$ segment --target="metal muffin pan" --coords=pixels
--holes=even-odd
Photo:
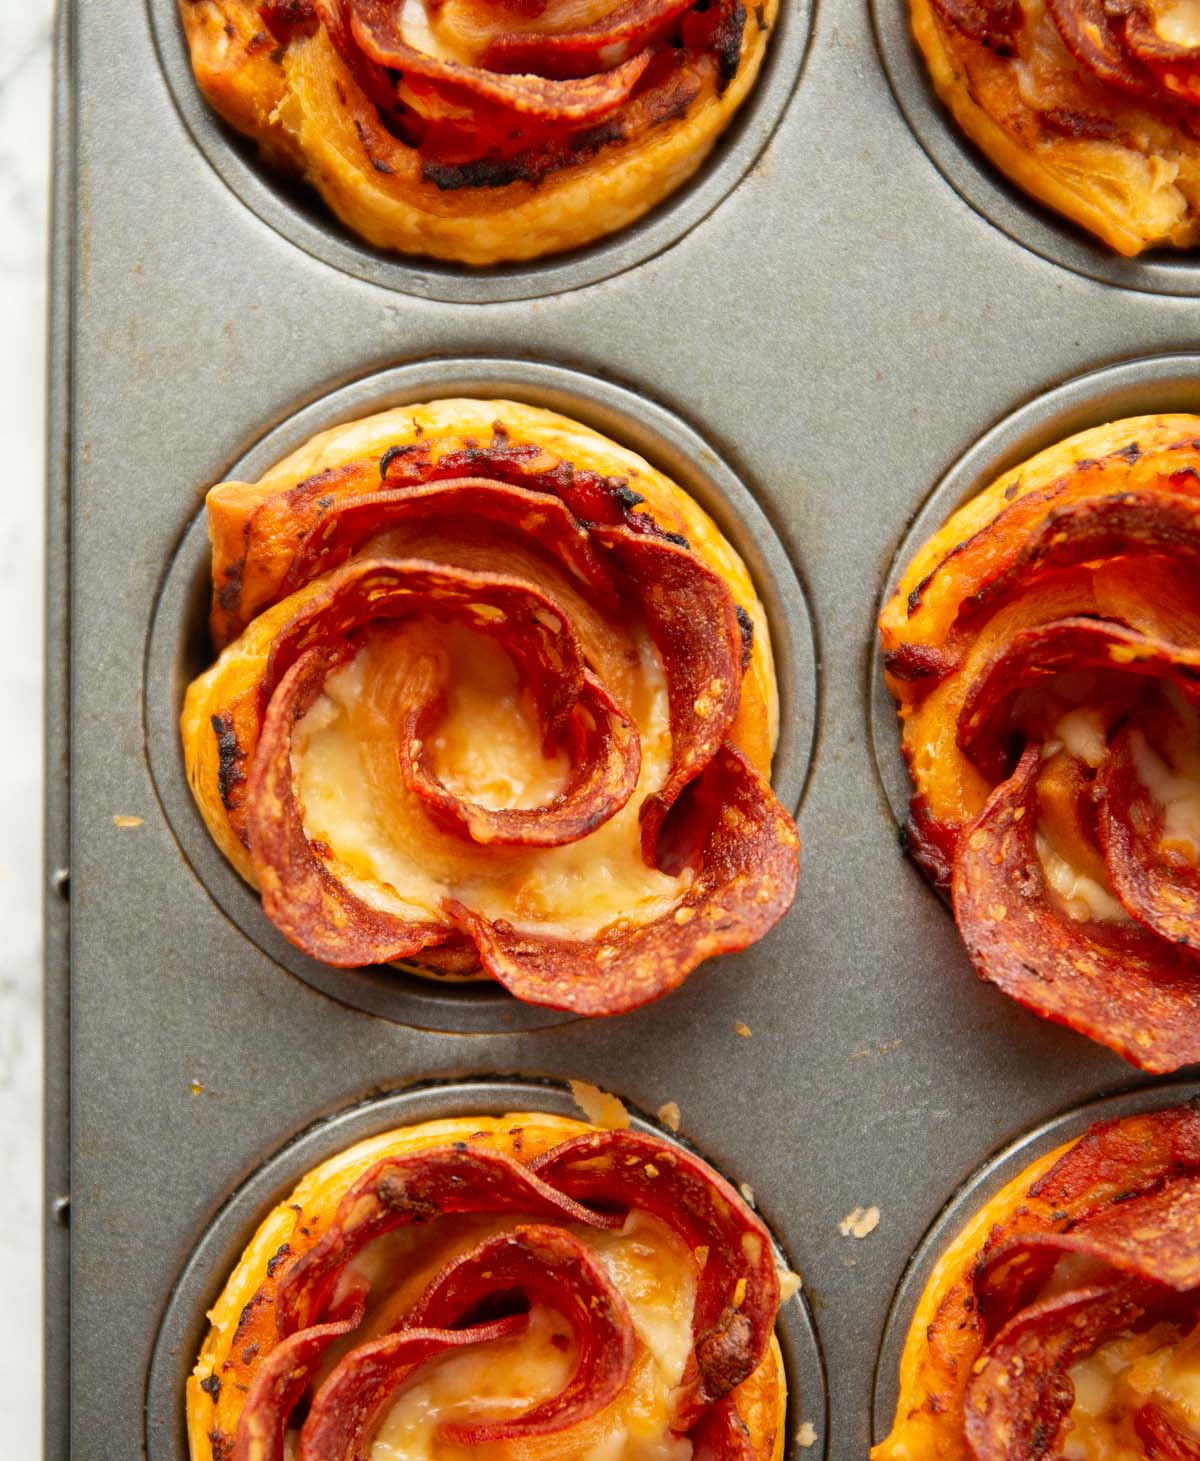
[[[526,1081],[474,1081],[413,1087],[362,1103],[310,1128],[268,1159],[227,1201],[200,1237],[174,1288],[159,1326],[148,1376],[145,1448],[150,1455],[189,1461],[178,1413],[180,1398],[206,1331],[206,1313],[218,1297],[243,1248],[269,1210],[288,1195],[302,1175],[328,1157],[365,1138],[396,1127],[439,1118],[535,1111],[578,1117],[578,1107],[559,1085]],[[794,1406],[821,1433],[825,1428],[826,1395],[819,1348],[803,1289],[782,1307],[777,1328]],[[648,1117],[631,1112],[632,1128],[676,1142],[680,1141]],[[790,1267],[790,1257],[776,1244],[776,1258],[780,1268]],[[726,1172],[736,1185],[739,1175]]]
[[[750,492],[694,431],[669,412],[609,382],[539,363],[471,359],[421,362],[384,371],[324,396],[281,424],[230,469],[229,478],[251,480],[321,429],[392,407],[449,395],[516,399],[562,412],[637,450],[684,486],[712,515],[746,561],[768,612],[780,686],[780,737],[774,767],[774,788],[789,809],[798,806],[810,758],[816,717],[816,665],[810,618],[803,592],[787,554]],[[178,728],[182,699],[188,683],[214,660],[206,622],[211,594],[210,549],[205,512],[200,510],[189,525],[163,581],[149,634],[145,673],[146,749],[159,800],[187,860],[222,910],[268,955],[314,987],[359,1009],[429,1029],[468,1031],[532,1028],[572,1018],[564,1013],[521,1004],[493,982],[439,982],[389,969],[336,970],[305,956],[283,938],[263,913],[258,897],[231,868],[210,837],[188,786]]]
[[[638,228],[588,255],[520,270],[531,301],[475,305],[416,296],[405,263],[371,260],[372,277],[293,242],[226,185],[171,100],[146,8],[69,3],[60,24],[51,413],[49,767],[47,852],[48,922],[48,1457],[163,1456],[156,1437],[181,1424],[183,1395],[148,1389],[158,1320],[212,1218],[296,1135],[377,1095],[432,1082],[588,1078],[646,1112],[677,1101],[686,1133],[718,1167],[749,1183],[804,1283],[828,1373],[828,1410],[811,1456],[860,1461],[870,1443],[875,1363],[898,1281],[937,1213],[987,1156],[1066,1108],[1148,1083],[1107,1052],[1035,1019],[974,978],[946,910],[900,853],[875,751],[890,723],[871,699],[875,612],[900,546],[933,486],[968,459],[932,516],[1006,453],[1101,415],[1191,402],[1196,303],[1166,291],[1114,288],[1020,246],[961,199],[916,142],[887,84],[865,0],[822,0],[805,62],[791,49],[788,103],[757,161],[697,225],[647,258]],[[381,1018],[310,986],[223,911],[198,873],[161,760],[204,585],[192,530],[204,490],[261,445],[272,456],[337,400],[375,406],[388,370],[438,361],[442,394],[516,361],[570,370],[580,408],[653,457],[680,422],[714,453],[698,462],[735,504],[725,469],[752,495],[806,591],[817,652],[815,741],[798,817],[804,844],[799,900],[783,924],[756,948],[703,967],[674,995],[626,1017],[522,1027],[504,1000],[482,1001],[462,1034],[440,1017]],[[867,1239],[842,1237],[840,1219],[873,1203],[883,1216]],[[581,288],[605,247],[620,253],[623,272]],[[1087,373],[1125,361],[1119,390]],[[719,177],[719,156],[681,206]],[[777,574],[752,563],[769,601]],[[740,541],[755,537],[758,518],[744,512]],[[790,1425],[812,1416],[803,1392]],[[1056,416],[1063,381],[1075,405]]]

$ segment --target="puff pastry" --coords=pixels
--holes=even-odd
[[[574,1120],[528,1113],[430,1122],[368,1139],[323,1163],[265,1218],[224,1287],[186,1393],[191,1461],[416,1461],[577,1461],[603,1457],[605,1461],[780,1461],[787,1386],[773,1327],[781,1292],[768,1232],[733,1189],[704,1162],[664,1140],[626,1130],[600,1131]]]
[[[1200,236],[1200,30],[1191,7],[1168,0],[968,0],[910,0],[913,30],[937,92],[971,140],[1023,190],[1096,235],[1122,255],[1131,256],[1153,246],[1192,247]]]
[[[1200,1106],[1192,1104],[1095,1125],[1085,1136],[1033,1164],[977,1213],[940,1258],[913,1317],[900,1366],[900,1394],[892,1432],[871,1453],[872,1461],[1025,1461],[1043,1457],[1075,1461],[1187,1461],[1200,1455]]]
[[[880,618],[887,681],[899,704],[904,751],[915,790],[907,832],[910,852],[938,888],[952,897],[957,922],[978,973],[1035,1012],[1080,1031],[1148,1071],[1168,1071],[1200,1059],[1200,577],[1200,416],[1137,417],[1086,431],[1013,468],[953,515],[912,560]]]
[[[766,619],[743,563],[696,503],[641,458],[562,416],[512,402],[451,400],[394,410],[323,433],[254,483],[221,483],[207,497],[213,552],[213,634],[220,658],[188,688],[181,723],[189,780],[211,832],[235,867],[261,890],[266,912],[297,947],[336,967],[409,960],[429,974],[494,976],[521,999],[596,1015],[631,1008],[672,989],[704,958],[754,942],[785,912],[795,892],[798,836],[767,782],[777,723],[776,689]]]
[[[579,246],[631,223],[672,192],[700,165],[752,86],[763,58],[779,0],[747,5],[738,0],[269,0],[179,0],[195,75],[206,100],[231,125],[257,142],[269,162],[304,176],[346,226],[377,247],[476,265],[527,259]]]

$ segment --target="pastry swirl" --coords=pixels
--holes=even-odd
[[[742,562],[690,498],[641,459],[567,419],[511,402],[445,401],[391,412],[327,432],[254,484],[224,483],[209,493],[217,662],[188,689],[181,724],[190,784],[214,837],[286,936],[309,955],[340,968],[407,960],[429,973],[490,975],[522,999],[595,1015],[634,1007],[673,988],[704,958],[754,942],[783,914],[795,893],[797,836],[767,781],[776,728],[775,684],[765,617]]]
[[[750,12],[741,0],[404,0],[179,0],[197,81],[208,102],[235,128],[257,141],[270,163],[303,174],[347,227],[378,247],[478,265],[531,258],[580,245],[628,224],[673,191],[698,167],[746,95],[760,67],[779,0],[764,0]]]
[[[1195,569],[1200,552],[1200,418],[1179,415],[1136,418],[1085,431],[1009,471],[951,517],[909,564],[879,620],[888,683],[900,706],[903,748],[915,790],[907,832],[911,854],[939,889],[952,896],[955,916],[977,972],[1033,1011],[1080,1031],[1148,1071],[1167,1071],[1200,1059],[1200,605]]]
[[[1200,39],[1185,8],[1154,0],[1104,4],[1099,0],[911,0],[912,26],[939,96],[974,143],[1021,188],[1128,257],[1154,246],[1190,248],[1200,239]]]
[[[733,1189],[700,1159],[656,1137],[531,1113],[432,1122],[370,1138],[316,1168],[261,1224],[211,1312],[211,1326],[187,1389],[191,1461],[382,1461],[400,1454],[437,1461],[547,1461],[602,1454],[616,1461],[703,1456],[715,1461],[779,1461],[786,1388],[773,1327],[781,1293],[769,1234]]]
[[[940,1258],[913,1316],[900,1367],[900,1393],[893,1430],[871,1453],[873,1461],[1023,1461],[1036,1457],[1077,1457],[1095,1461],[1187,1461],[1200,1455],[1200,1408],[1195,1395],[1200,1359],[1200,1107],[1194,1103],[1095,1125],[1085,1136],[1036,1162],[983,1207]]]

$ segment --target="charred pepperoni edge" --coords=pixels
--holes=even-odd
[[[612,1014],[636,1008],[677,987],[698,964],[714,955],[743,949],[757,941],[782,917],[793,901],[798,873],[798,839],[794,825],[767,784],[734,747],[726,742],[690,788],[703,830],[698,866],[684,896],[657,919],[635,927],[615,922],[586,944],[516,929],[507,921],[491,921],[454,899],[443,900],[442,911],[455,928],[474,939],[484,969],[521,1000],[586,1015]]]
[[[288,1267],[279,1282],[275,1300],[277,1329],[285,1337],[320,1321],[331,1300],[338,1277],[362,1248],[385,1232],[441,1216],[468,1213],[521,1213],[528,1217],[574,1222],[597,1228],[619,1228],[621,1218],[591,1211],[551,1186],[532,1169],[496,1152],[434,1148],[381,1160],[359,1178],[340,1201],[334,1221],[319,1241]]]
[[[272,494],[253,509],[244,526],[241,556],[231,562],[215,564],[212,621],[213,644],[219,651],[238,636],[253,618],[313,576],[291,566],[308,541],[316,543],[322,518],[378,491],[390,493],[462,479],[510,487],[561,500],[582,529],[626,524],[636,531],[664,535],[652,518],[635,510],[644,502],[623,477],[606,477],[586,469],[579,469],[534,443],[512,443],[498,422],[491,442],[485,446],[470,442],[434,458],[430,444],[420,441],[388,448],[379,459],[358,461],[320,472],[293,487]],[[273,588],[252,597],[247,588],[248,571],[257,561],[273,559],[285,555]]]
[[[975,1288],[989,1332],[993,1333],[1019,1310],[1035,1284],[1040,1287],[1063,1254],[1078,1254],[1112,1271],[1112,1277],[1131,1278],[1182,1294],[1200,1286],[1200,1181],[1185,1179],[1112,1205],[1082,1222],[1066,1228],[1020,1233],[990,1249],[975,1273]]]
[[[1022,24],[1022,12],[1018,0],[933,0],[934,9],[943,23],[955,28],[968,37],[1000,56],[1014,55]]]
[[[976,973],[1037,1014],[1070,1027],[1107,1046],[1137,1067],[1161,1074],[1200,1059],[1200,964],[1184,949],[1165,943],[1136,925],[1075,922],[1051,901],[1036,846],[1037,776],[1042,750],[1034,743],[1027,748],[1012,776],[994,790],[977,819],[961,836],[952,881],[954,913]]]
[[[742,0],[715,0],[700,12],[694,0],[630,0],[617,4],[605,23],[547,36],[502,34],[474,66],[438,59],[405,43],[388,0],[266,0],[259,10],[270,33],[285,45],[322,25],[370,104],[380,114],[378,131],[363,119],[357,125],[384,148],[413,145],[422,158],[421,178],[444,190],[536,182],[558,168],[585,161],[610,142],[631,143],[650,128],[684,114],[711,76],[720,95],[740,68],[746,11]],[[437,97],[452,113],[474,105],[479,156],[442,154],[415,135],[410,138],[396,78]],[[395,166],[371,156],[379,171],[392,172]],[[467,134],[456,124],[456,148]]]
[[[703,1248],[693,1316],[694,1359],[684,1380],[694,1405],[707,1406],[725,1397],[755,1369],[767,1350],[779,1304],[779,1283],[770,1236],[763,1224],[725,1180],[697,1157],[638,1132],[616,1131],[586,1134],[563,1143],[532,1161],[530,1170],[567,1197],[586,1206],[647,1211],[676,1233],[693,1253]]]
[[[556,80],[534,75],[513,76],[426,55],[403,41],[396,20],[395,6],[387,0],[347,0],[351,33],[359,49],[374,65],[409,76],[418,76],[459,89],[492,104],[555,123],[583,123],[596,121],[625,103],[650,61],[650,52],[641,52],[612,70],[566,80]]]
[[[1182,494],[1141,491],[1121,491],[1103,497],[1083,499],[1051,510],[1029,536],[1017,556],[963,601],[960,617],[969,618],[980,609],[991,606],[1014,589],[1028,587],[1038,575],[1109,557],[1162,554],[1175,558],[1200,559],[1200,501]]]
[[[696,0],[627,0],[617,6],[598,24],[587,24],[571,29],[543,35],[515,33],[500,36],[488,46],[480,60],[483,67],[494,72],[522,72],[557,78],[581,76],[608,69],[662,39],[673,22],[694,5]]]
[[[640,812],[643,857],[648,866],[658,865],[658,844],[663,825],[684,789],[711,762],[736,718],[742,682],[742,638],[735,603],[724,581],[683,546],[627,527],[595,527],[593,537],[611,550],[637,595],[643,620],[658,651],[666,674],[672,739],[672,765],[663,788],[645,799]]]
[[[1200,947],[1200,868],[1185,858],[1168,856],[1163,850],[1164,813],[1137,773],[1133,756],[1133,737],[1141,732],[1126,727],[1111,741],[1107,757],[1096,776],[1097,830],[1110,882],[1120,901],[1137,921],[1171,944]]]
[[[1200,652],[1177,646],[1112,621],[1076,615],[1023,629],[1000,647],[967,692],[957,724],[957,742],[960,748],[992,782],[1003,780],[1010,768],[1007,713],[1017,695],[1063,672],[1089,670],[1114,672],[1175,683],[1190,699],[1200,696]]]

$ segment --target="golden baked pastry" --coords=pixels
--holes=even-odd
[[[956,919],[978,973],[1035,1012],[1085,1033],[1146,1070],[1167,1071],[1200,1059],[1200,575],[1200,416],[1166,415],[1124,420],[1082,432],[1007,472],[950,518],[908,565],[879,620],[888,683],[899,704],[903,747],[915,790],[907,832],[909,851],[938,888],[952,897]]]
[[[197,82],[210,105],[237,130],[256,140],[270,164],[304,176],[346,226],[377,247],[477,265],[529,259],[586,244],[635,220],[676,189],[702,162],[752,86],[763,58],[779,0],[748,6],[735,0],[268,0],[179,0]]]
[[[1129,257],[1155,245],[1188,249],[1200,238],[1200,32],[1192,9],[1168,0],[969,0],[910,0],[913,30],[937,92],[965,133],[1018,186]]]
[[[213,555],[213,638],[221,656],[187,691],[181,724],[189,781],[213,837],[239,872],[260,889],[267,914],[297,947],[336,967],[413,960],[427,974],[494,976],[521,999],[596,1015],[631,1008],[674,988],[705,957],[751,944],[781,917],[795,893],[798,837],[767,782],[778,720],[767,620],[744,566],[708,516],[683,491],[636,455],[565,417],[508,401],[446,400],[391,411],[324,432],[253,483],[223,482],[207,496]]]
[[[913,1316],[900,1365],[900,1393],[892,1432],[871,1451],[872,1461],[1140,1461],[1193,1461],[1200,1456],[1200,1106],[1195,1103],[1093,1126],[1084,1137],[1033,1163],[974,1216],[938,1261]]]
[[[735,1191],[703,1161],[664,1140],[626,1130],[605,1131],[544,1113],[432,1121],[367,1139],[316,1167],[263,1221],[223,1289],[186,1393],[191,1461],[416,1461],[645,1461],[692,1456],[718,1461],[780,1461],[787,1384],[773,1329],[781,1293],[769,1234]]]

